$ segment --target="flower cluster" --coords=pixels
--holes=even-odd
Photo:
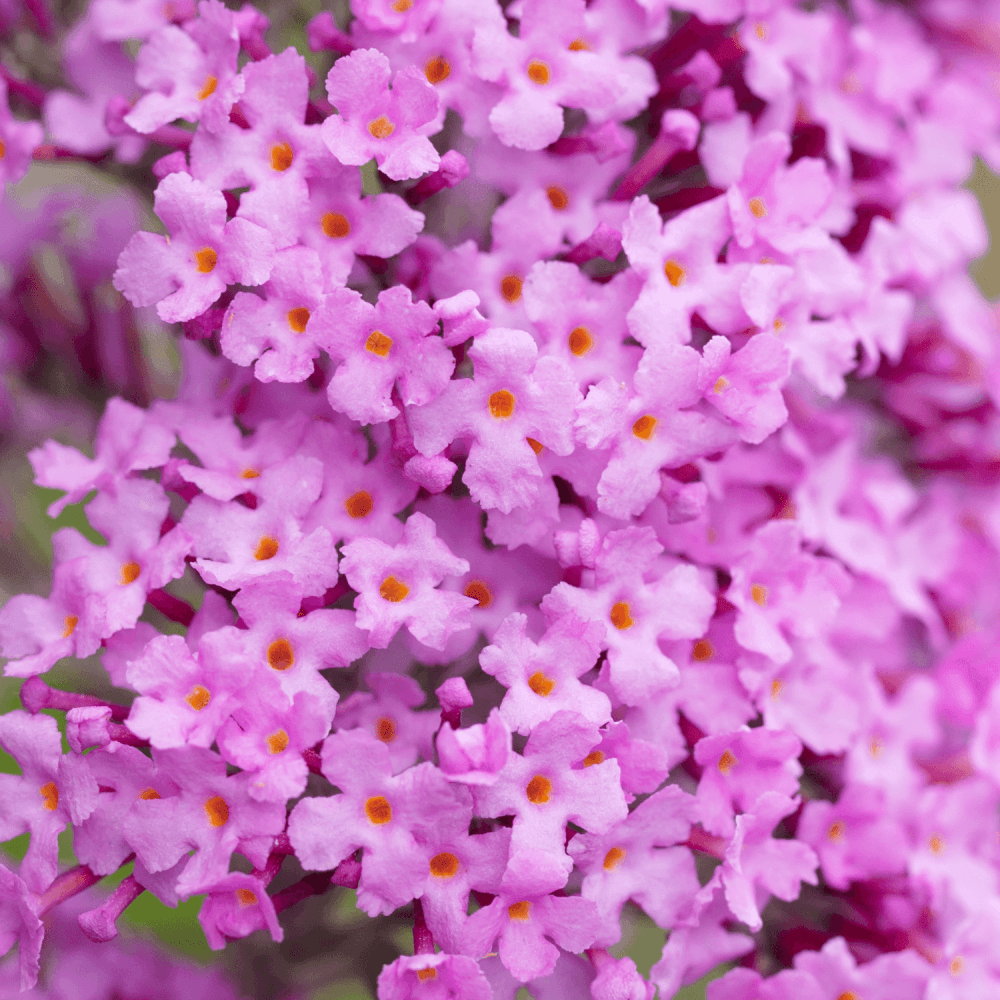
[[[0,612],[6,676],[22,679],[21,708],[0,716],[0,742],[21,773],[0,776],[0,840],[31,834],[20,869],[0,868],[0,940],[18,944],[22,987],[38,977],[46,909],[135,860],[132,873],[78,924],[93,941],[111,940],[118,916],[144,891],[168,904],[202,895],[201,922],[212,949],[262,929],[281,942],[284,909],[341,885],[371,918],[402,910],[413,923],[414,948],[378,976],[379,1000],[565,995],[664,1000],[725,962],[739,964],[708,988],[709,1000],[939,1000],[1000,994],[1000,585],[1000,500],[996,474],[1000,369],[996,316],[966,272],[988,241],[974,197],[961,187],[978,156],[1000,169],[997,45],[976,27],[989,3],[795,3],[790,0],[352,0],[349,25],[322,12],[307,27],[312,54],[270,50],[267,17],[251,6],[94,0],[62,44],[68,89],[42,95],[51,153],[152,163],[159,232],[136,231],[118,257],[112,285],[137,310],[183,326],[181,383],[174,399],[108,401],[91,456],[52,440],[29,453],[37,485],[64,492],[51,511],[81,502],[100,544],[71,526],[55,532],[51,595],[15,595]],[[624,907],[637,907],[670,935],[648,977],[610,951],[622,942]],[[45,137],[40,125],[12,118],[0,92],[0,177],[17,181]],[[58,661],[98,654],[118,699],[60,690],[41,679]],[[59,874],[57,835],[71,826],[79,868]],[[288,858],[310,874],[285,885]]]

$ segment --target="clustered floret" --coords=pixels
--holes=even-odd
[[[321,12],[307,27],[313,56],[269,49],[267,17],[251,6],[95,0],[62,43],[68,89],[41,92],[5,69],[0,82],[0,181],[19,181],[35,156],[140,159],[153,147],[157,232],[134,231],[116,262],[67,249],[88,296],[107,278],[139,314],[183,325],[179,392],[144,406],[112,397],[97,430],[94,458],[52,440],[29,453],[37,485],[64,491],[49,513],[82,503],[99,543],[70,526],[55,532],[51,596],[15,595],[0,612],[5,675],[21,679],[22,708],[0,715],[0,745],[21,771],[0,776],[0,840],[31,835],[21,867],[0,865],[0,947],[19,945],[18,972],[0,966],[0,983],[36,985],[47,918],[61,950],[42,984],[65,997],[69,963],[116,989],[125,955],[101,965],[79,940],[111,941],[118,916],[144,891],[168,904],[203,895],[200,919],[213,950],[261,929],[282,941],[281,912],[307,896],[349,886],[367,915],[412,914],[415,951],[384,967],[378,1000],[510,997],[522,983],[537,997],[662,1000],[725,962],[736,966],[707,988],[709,1000],[939,1000],[1000,995],[1000,739],[996,316],[966,272],[987,241],[975,198],[961,187],[978,155],[1000,170],[996,40],[978,26],[1000,14],[995,3],[753,0],[353,0],[349,25]],[[630,904],[670,935],[648,977],[613,954]],[[59,660],[98,653],[120,700],[55,689],[41,679]],[[101,905],[82,912],[72,896],[134,861],[134,870]],[[40,103],[46,130],[9,112],[8,87],[17,100]],[[59,874],[58,835],[71,826],[78,867]],[[289,886],[280,877],[290,857],[310,875]],[[312,67],[334,55],[323,92]],[[42,232],[45,208],[16,231]],[[203,989],[187,971],[183,997]]]

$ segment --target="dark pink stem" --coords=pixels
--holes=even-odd
[[[186,627],[190,625],[195,613],[194,609],[191,605],[162,589],[155,589],[148,593],[147,600],[154,608],[170,620],[180,624]]]
[[[7,84],[9,91],[14,93],[26,101],[37,106],[42,106],[47,95],[45,90],[39,86],[14,75],[5,67],[0,64],[0,78],[4,79]]]
[[[94,696],[58,690],[50,687],[38,677],[32,677],[25,681],[20,692],[20,698],[25,709],[35,715],[43,709],[67,711],[73,708],[98,706],[111,708],[111,720],[121,723],[128,715],[130,710],[128,706],[115,704]]]
[[[664,113],[659,134],[646,152],[629,170],[612,196],[614,201],[630,201],[651,180],[656,176],[677,153],[693,149],[699,134],[699,122],[691,113],[683,110],[673,109]]]
[[[52,17],[45,0],[24,0],[25,7],[31,14],[37,23],[40,34],[47,39],[51,39],[54,34]]]
[[[591,236],[570,250],[564,257],[568,262],[580,265],[598,257],[611,261],[616,259],[622,248],[622,233],[612,228],[602,221],[598,225]]]
[[[682,845],[720,859],[724,858],[727,845],[726,839],[709,834],[698,825],[691,828],[688,840]]]
[[[78,918],[79,925],[88,938],[96,943],[103,943],[113,939],[119,934],[115,923],[125,910],[145,890],[136,880],[134,875],[128,875],[101,906],[81,914]]]
[[[42,917],[54,907],[77,894],[87,889],[99,881],[103,876],[95,875],[86,865],[81,865],[57,877],[40,897],[36,910],[37,916]]]
[[[413,932],[414,954],[434,954],[435,950],[433,935],[427,926],[422,907],[421,899],[414,899],[414,917]]]
[[[470,171],[466,158],[455,150],[450,150],[442,156],[439,169],[433,173],[423,178],[412,188],[406,194],[406,199],[411,206],[415,206],[442,190],[454,187],[468,176]]]

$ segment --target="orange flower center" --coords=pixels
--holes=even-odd
[[[542,697],[546,697],[551,693],[555,686],[555,681],[550,678],[540,671],[534,673],[529,677],[527,682],[530,689],[536,694]]]
[[[422,981],[435,980],[437,977],[437,973],[435,968],[431,967],[417,970],[417,976],[418,980]]]
[[[197,268],[200,273],[209,273],[213,271],[217,263],[217,253],[212,247],[204,247],[193,254]]]
[[[720,394],[730,385],[729,380],[722,376],[720,376],[716,381],[713,387],[715,394]]]
[[[122,565],[120,573],[120,585],[128,585],[135,581],[141,573],[141,566],[136,562],[129,562]]]
[[[310,310],[304,307],[298,307],[289,311],[287,315],[287,321],[290,328],[294,333],[301,334],[305,331],[311,315]]]
[[[738,763],[737,759],[730,749],[726,749],[718,761],[718,770],[724,775],[728,775]]]
[[[593,347],[594,341],[589,329],[583,326],[578,326],[571,331],[568,336],[568,347],[572,354],[576,356],[582,356],[589,352]]]
[[[434,856],[429,863],[430,872],[435,878],[448,879],[454,876],[458,870],[459,862],[456,856],[448,852],[443,852]]]
[[[254,558],[258,561],[265,561],[274,557],[279,552],[279,542],[271,536],[263,536],[260,540],[254,552]]]
[[[53,811],[58,807],[59,797],[57,786],[51,781],[40,787],[40,794],[43,800],[43,807],[49,811]]]
[[[521,901],[510,905],[508,908],[508,912],[510,919],[520,921],[526,921],[529,919],[531,904],[529,901]]]
[[[613,870],[619,866],[626,855],[626,851],[622,847],[614,846],[606,854],[603,864],[604,869],[609,871]]]
[[[751,586],[751,597],[755,603],[762,607],[766,606],[768,598],[768,588],[764,585],[756,583]]]
[[[534,83],[538,85],[547,85],[550,81],[550,71],[549,67],[545,62],[536,59],[529,62],[526,71],[528,78]]]
[[[523,281],[521,277],[513,274],[510,274],[503,277],[500,283],[500,290],[501,294],[506,301],[510,303],[516,303],[521,297],[522,293]]]
[[[224,799],[219,796],[214,796],[205,802],[204,809],[211,826],[218,827],[225,825],[229,818],[229,808]]]
[[[634,620],[631,615],[630,605],[626,602],[620,601],[614,604],[610,612],[610,620],[615,627],[620,630],[625,630],[631,628],[634,624]]]
[[[381,584],[379,590],[380,596],[385,600],[392,603],[398,603],[404,600],[409,593],[409,587],[390,574]]]
[[[200,712],[208,705],[211,699],[211,695],[208,689],[201,685],[195,685],[185,699],[186,703],[194,710]]]
[[[543,804],[548,802],[550,798],[552,787],[552,783],[547,777],[540,775],[535,775],[529,782],[526,788],[526,793],[528,800],[534,804]]]
[[[286,170],[293,164],[294,154],[292,148],[288,142],[282,142],[271,147],[270,154],[272,169],[281,172]]]
[[[384,114],[368,124],[368,130],[372,137],[379,140],[384,140],[391,136],[395,129],[394,124]]]
[[[830,826],[827,834],[829,839],[834,842],[838,842],[844,839],[846,831],[846,826],[843,821],[839,820],[833,822]]]
[[[260,476],[260,472],[252,468],[245,468],[241,474],[241,478],[249,480],[257,478]]]
[[[939,855],[943,853],[945,849],[945,841],[940,835],[935,833],[929,839],[929,847],[932,853],[936,855]]]
[[[389,354],[393,341],[379,330],[375,330],[368,337],[365,344],[365,349],[369,352],[377,356],[384,358]]]
[[[369,515],[373,508],[373,502],[369,491],[361,490],[348,497],[345,501],[345,507],[350,517],[354,519],[360,519]]]
[[[384,825],[390,822],[392,818],[392,810],[390,804],[386,798],[382,796],[373,796],[368,799],[365,804],[365,812],[370,822],[375,825]]]
[[[280,671],[288,670],[294,663],[294,654],[292,645],[287,638],[282,637],[273,641],[269,646],[267,652],[268,665],[273,669]]]
[[[347,218],[342,214],[338,212],[329,212],[322,217],[321,226],[324,233],[327,237],[335,239],[340,239],[345,237],[351,233],[351,225]]]
[[[440,55],[429,60],[425,66],[425,75],[429,83],[435,85],[450,77],[451,68],[449,62]]]
[[[696,661],[705,661],[711,659],[714,654],[714,649],[710,641],[706,639],[700,639],[694,643],[692,650],[692,658]]]
[[[657,422],[656,418],[648,414],[640,417],[634,422],[632,429],[633,435],[642,440],[649,440],[653,435]]]
[[[64,618],[64,630],[62,634],[62,638],[66,638],[72,635],[79,621],[78,617],[74,615],[69,615]]]
[[[287,749],[289,742],[289,736],[287,732],[282,729],[268,736],[266,741],[269,752],[273,755],[280,753]]]
[[[526,441],[532,449],[535,455],[539,455],[544,449],[544,446],[538,441],[530,437],[526,437]]]
[[[569,194],[562,187],[555,185],[547,187],[546,192],[549,201],[555,211],[563,211],[569,206]]]
[[[245,888],[238,888],[235,892],[239,905],[243,908],[257,904],[258,900],[257,896],[252,890]]]
[[[213,94],[217,88],[218,80],[214,75],[208,75],[205,80],[202,87],[197,94],[197,100],[203,101]]]
[[[397,734],[397,726],[395,722],[391,717],[385,716],[381,716],[376,719],[374,728],[376,737],[381,741],[388,744],[394,740]]]
[[[748,205],[751,212],[757,219],[761,219],[767,215],[767,209],[764,200],[759,197],[754,197],[749,200]]]
[[[606,758],[602,750],[593,750],[584,758],[583,763],[584,767],[590,767],[603,762]]]
[[[154,800],[162,798],[161,797],[154,787],[147,787],[140,792],[138,797],[143,800]]]
[[[505,419],[512,416],[515,406],[515,397],[507,390],[498,390],[490,395],[488,402],[489,409],[493,417],[497,419]]]
[[[671,286],[677,287],[685,281],[686,277],[686,270],[674,260],[669,258],[664,265],[664,272],[667,279]]]
[[[488,608],[493,602],[493,595],[486,583],[480,580],[473,580],[468,583],[464,589],[464,595],[477,601],[479,608]]]

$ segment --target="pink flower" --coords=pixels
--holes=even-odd
[[[786,797],[795,794],[802,769],[797,758],[801,751],[801,745],[797,738],[786,731],[743,728],[732,733],[708,737],[698,741],[694,750],[695,761],[704,767],[697,791],[701,823],[709,832],[722,836],[732,836],[734,828],[734,807],[750,813],[759,797],[769,792],[779,793]]]
[[[28,172],[34,151],[44,140],[44,131],[37,122],[21,122],[14,118],[9,107],[6,81],[0,77],[0,149],[4,150],[0,158],[0,187],[17,182]]]
[[[194,851],[176,880],[176,891],[182,897],[205,891],[227,874],[232,853],[237,849],[256,864],[263,866],[275,836],[285,828],[285,809],[282,803],[256,802],[249,794],[250,775],[237,774],[227,778],[225,761],[207,749],[184,747],[157,752],[154,760],[178,789],[177,794],[163,797],[158,793],[137,799],[126,817],[123,828],[126,839],[143,865],[153,874],[168,871]]]
[[[340,162],[346,165],[360,165],[375,157],[381,171],[394,180],[416,178],[437,168],[441,158],[426,136],[436,129],[439,97],[423,74],[413,66],[396,73],[390,90],[390,64],[388,59],[376,49],[358,49],[336,62],[328,74],[326,84],[328,96],[339,112],[326,119],[322,127],[324,141]]]
[[[490,1000],[493,993],[487,980],[476,961],[465,956],[443,953],[436,954],[420,954],[412,956],[402,956],[382,969],[378,979],[378,1000],[472,1000]]]
[[[603,835],[581,834],[571,840],[568,851],[584,875],[582,895],[596,903],[602,921],[597,943],[604,947],[616,944],[621,935],[620,917],[623,906],[630,898],[644,909],[660,927],[673,928],[689,917],[692,901],[699,889],[691,850],[677,845],[687,839],[697,808],[695,800],[675,786],[667,786],[647,799],[622,822]]]
[[[678,565],[647,584],[645,577],[661,570],[652,564],[663,551],[651,528],[636,526],[608,533],[595,557],[594,588],[576,588],[562,582],[543,601],[543,611],[551,622],[568,613],[604,625],[602,647],[607,649],[611,684],[618,698],[627,704],[640,704],[663,689],[677,684],[678,668],[661,650],[657,641],[701,637],[715,608],[715,599],[693,565]]]
[[[40,953],[45,932],[44,925],[35,912],[35,898],[21,878],[5,866],[0,864],[0,953],[6,954],[14,943],[18,943],[19,984],[21,991],[31,990],[35,986],[40,968]]]
[[[325,299],[320,259],[315,252],[299,245],[277,252],[269,279],[263,286],[264,297],[239,291],[223,317],[220,341],[224,355],[234,362],[245,366],[255,362],[254,375],[262,381],[301,382],[313,373],[315,359],[324,345],[318,333],[318,323],[312,317]]]
[[[329,736],[322,747],[323,773],[342,793],[334,796],[305,798],[295,806],[289,820],[289,837],[303,867],[315,870],[332,869],[359,848],[364,848],[357,904],[371,916],[386,914],[421,894],[427,875],[427,862],[416,846],[415,835],[423,835],[467,801],[430,763],[420,764],[393,778],[388,748],[365,730],[349,730]]]
[[[342,569],[350,584],[359,594],[355,602],[358,627],[369,630],[369,640],[374,648],[386,648],[398,629],[404,624],[417,639],[434,648],[442,648],[451,634],[469,626],[469,611],[476,602],[472,598],[436,588],[444,576],[465,573],[469,567],[466,561],[455,557],[436,535],[434,523],[423,514],[414,513],[407,519],[401,543],[394,547],[372,538],[359,538],[344,547]]]
[[[127,722],[130,729],[159,749],[189,746],[211,747],[221,726],[239,704],[240,689],[248,682],[248,661],[233,648],[236,629],[226,628],[205,635],[198,646],[197,657],[193,656],[183,638],[179,636],[158,636],[147,645],[142,656],[128,664],[126,677],[130,686],[141,694],[134,703]]]
[[[114,277],[114,285],[136,306],[157,305],[157,313],[166,323],[193,319],[214,303],[230,283],[258,285],[266,281],[273,266],[274,246],[270,233],[239,217],[226,222],[226,205],[223,195],[183,173],[171,173],[161,181],[154,198],[155,210],[170,234],[170,239],[153,233],[141,232],[134,235],[119,258],[119,265]]]
[[[500,705],[500,717],[515,731],[528,736],[539,723],[552,718],[557,712],[567,710],[594,724],[600,725],[610,720],[611,705],[606,695],[582,683],[578,678],[594,668],[599,655],[601,629],[597,623],[588,623],[569,611],[552,623],[537,645],[527,637],[527,617],[520,613],[508,616],[494,634],[493,643],[480,653],[480,666],[483,671],[494,676],[508,689]]]
[[[722,878],[727,902],[736,917],[756,932],[763,925],[759,909],[768,892],[788,902],[799,896],[801,882],[816,884],[818,859],[810,847],[800,841],[771,838],[771,832],[777,821],[795,811],[800,803],[775,791],[766,791],[758,798],[750,811],[736,818],[734,837],[726,850]]]
[[[198,5],[198,18],[188,22],[183,29],[173,25],[165,25],[154,32],[139,53],[136,68],[136,83],[148,91],[125,118],[127,124],[141,133],[148,134],[165,124],[179,118],[202,123],[210,131],[218,131],[228,120],[230,110],[244,90],[244,78],[238,75],[236,62],[239,49],[239,36],[234,15],[218,0],[203,0]]]
[[[598,728],[575,713],[563,710],[535,726],[522,755],[512,754],[495,784],[475,788],[476,809],[481,815],[489,817],[515,814],[511,851],[536,850],[552,853],[569,872],[572,865],[564,850],[567,819],[594,833],[606,833],[628,813],[620,786],[618,764],[612,760],[588,759],[588,755],[600,738]]]
[[[0,841],[7,841],[25,832],[31,833],[28,850],[20,869],[20,879],[37,894],[45,890],[57,874],[58,836],[71,818],[65,792],[72,775],[63,770],[61,738],[54,719],[43,715],[31,715],[19,709],[0,716],[0,747],[16,761],[21,771],[20,775],[0,774],[3,806],[0,816]],[[3,888],[9,893],[13,887],[9,884]]]
[[[452,379],[438,398],[428,405],[407,411],[417,450],[427,456],[437,455],[456,437],[472,438],[463,479],[477,503],[506,512],[527,505],[535,498],[542,475],[531,440],[564,456],[573,452],[571,414],[580,396],[566,362],[550,357],[540,358],[532,337],[520,330],[493,329],[476,340],[469,353],[477,369],[474,379]]]
[[[550,894],[565,885],[566,872],[557,858],[546,851],[527,848],[513,853],[495,899],[470,917],[467,923],[463,950],[476,957],[492,950],[493,943],[499,938],[498,950],[501,961],[514,978],[523,983],[552,973],[560,952],[547,938],[569,952],[578,952],[592,944],[597,928],[597,914],[593,903],[579,897],[557,897]]]
[[[413,302],[408,288],[398,285],[381,293],[374,307],[363,300],[358,293],[345,289],[333,292],[313,321],[316,339],[339,364],[326,389],[331,406],[362,424],[380,423],[398,415],[400,411],[390,397],[397,386],[398,398],[406,405],[424,405],[436,398],[447,387],[455,361],[441,339],[433,334],[437,332],[437,318],[425,301]]]

